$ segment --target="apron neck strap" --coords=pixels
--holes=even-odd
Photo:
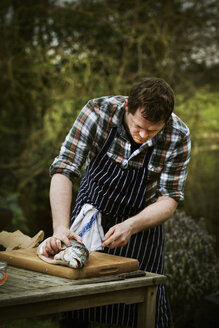
[[[144,157],[144,160],[142,164],[143,167],[147,167],[151,157],[154,147],[155,146],[150,146],[152,147],[149,147]]]
[[[117,132],[117,127],[112,127],[114,128],[111,128],[106,140],[101,151],[101,153],[106,153],[106,152],[110,146]]]

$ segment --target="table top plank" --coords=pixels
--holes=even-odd
[[[79,281],[70,279],[57,277],[28,270],[9,266],[7,271],[8,279],[4,285],[0,286],[0,307],[17,305],[18,304],[25,304],[29,302],[41,302],[43,297],[44,301],[50,300],[71,298],[86,295],[90,295],[127,289],[159,284],[165,282],[166,278],[165,276],[150,273],[146,273],[146,277],[133,278],[116,281],[94,283],[90,284],[91,280],[96,278],[83,279],[84,284],[77,285]]]

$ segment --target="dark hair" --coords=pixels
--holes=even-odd
[[[138,108],[142,108],[142,114],[144,118],[152,122],[156,123],[160,121],[167,121],[173,111],[174,107],[174,94],[172,89],[167,82],[159,78],[154,77],[150,78],[143,78],[136,84],[131,88],[128,99],[128,111],[133,114],[135,113]]]

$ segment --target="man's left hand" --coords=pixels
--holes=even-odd
[[[111,249],[115,248],[116,247],[121,247],[126,245],[131,237],[132,234],[130,224],[128,221],[124,221],[124,222],[118,224],[110,228],[103,239],[103,242],[102,247],[107,247]]]

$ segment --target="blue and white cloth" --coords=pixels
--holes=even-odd
[[[89,204],[84,204],[81,210],[71,226],[70,229],[72,231],[81,237],[83,242],[89,251],[103,250],[102,249],[102,241],[104,236],[104,232],[101,223],[101,214],[93,205]]]

